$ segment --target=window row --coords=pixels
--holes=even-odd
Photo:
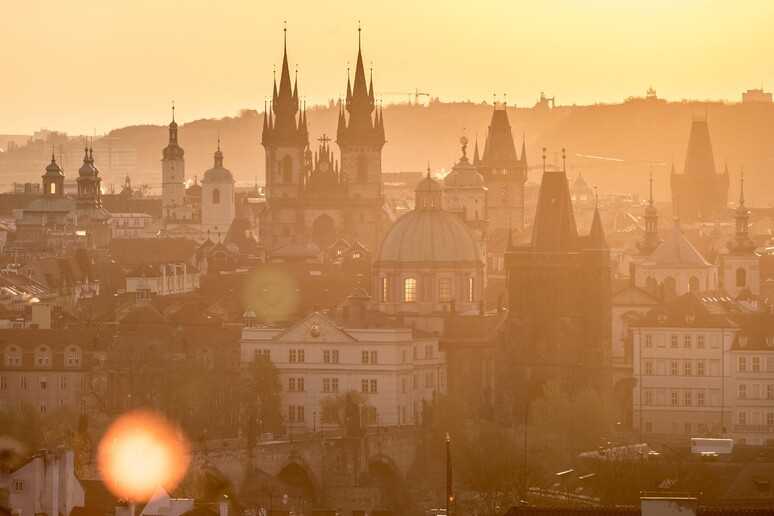
[[[46,368],[53,366],[53,351],[47,346],[40,346],[34,352],[33,364],[37,367]],[[22,367],[22,349],[16,346],[9,346],[4,353],[4,365],[7,367]],[[80,349],[70,345],[64,352],[63,363],[65,367],[80,367],[82,359]]]
[[[755,356],[741,355],[737,357],[737,372],[750,372],[755,373],[764,372],[774,372],[774,357],[768,357],[765,361],[765,370],[764,367],[764,358],[760,356]]]
[[[467,277],[459,287],[459,295],[455,296],[454,277],[442,277],[437,279],[437,297],[434,298],[432,290],[434,284],[433,280],[428,278],[420,283],[418,279],[414,277],[403,278],[400,284],[399,300],[394,299],[391,284],[391,278],[382,276],[380,288],[380,301],[385,303],[399,301],[397,302],[411,303],[420,301],[431,302],[435,300],[439,302],[449,302],[456,298],[468,303],[473,303],[476,297],[475,290],[475,281],[473,277]],[[421,293],[419,287],[423,287]]]
[[[57,380],[55,377],[54,383],[50,383],[48,377],[39,377],[37,384],[40,391],[45,391],[56,388],[61,391],[68,390],[68,376],[59,376]],[[19,388],[26,391],[31,389],[35,382],[26,376],[18,376]],[[10,378],[4,375],[0,375],[0,391],[5,391],[9,389],[10,382]],[[84,376],[81,380],[83,391],[87,388],[88,379]]]
[[[718,405],[717,401],[717,393],[713,393],[712,400],[704,390],[668,390],[645,389],[643,392],[642,404],[645,406],[660,406],[683,407],[699,407],[714,406]]]
[[[740,425],[748,425],[746,424],[756,425],[763,424],[767,426],[774,426],[774,410],[766,412],[761,418],[761,412],[746,411],[742,410],[737,412],[736,422]]]
[[[747,400],[745,399],[755,400],[762,399],[774,401],[774,384],[769,384],[765,385],[761,384],[755,384],[739,383],[737,386],[737,398],[741,400]]]
[[[671,334],[669,340],[670,348],[678,348],[691,349],[695,347],[697,349],[706,349],[706,339],[705,335],[677,334]],[[659,339],[656,335],[650,334],[645,334],[645,348],[653,348],[655,344],[659,347],[665,347],[663,338]]]
[[[642,376],[696,376],[700,377],[709,376],[720,376],[720,365],[719,360],[691,359],[675,360],[644,360],[643,365]]]

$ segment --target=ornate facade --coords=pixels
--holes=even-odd
[[[359,242],[372,251],[377,247],[389,222],[384,206],[382,186],[381,151],[385,141],[382,113],[375,105],[373,83],[367,84],[361,50],[359,46],[353,84],[348,80],[346,101],[340,107],[336,139],[341,155],[341,165],[335,160],[326,135],[320,136],[318,150],[313,153],[309,146],[309,135],[306,114],[299,101],[297,78],[291,85],[286,43],[278,87],[275,80],[271,106],[264,118],[262,141],[266,155],[266,191],[267,207],[260,218],[260,237],[270,254],[288,245],[312,242],[324,250],[340,238]]]

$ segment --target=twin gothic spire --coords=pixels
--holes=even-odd
[[[353,86],[348,73],[346,104],[340,108],[337,132],[337,142],[341,145],[364,145],[373,144],[380,147],[385,143],[383,120],[380,108],[376,110],[372,72],[367,85],[361,48],[360,37],[361,29],[358,27],[358,53]],[[275,75],[271,104],[265,107],[265,114],[263,124],[262,141],[264,145],[299,145],[308,146],[309,138],[305,106],[299,100],[297,71],[291,85],[287,48],[287,29],[283,29],[283,58],[278,86]]]

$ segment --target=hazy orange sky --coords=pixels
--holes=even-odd
[[[180,121],[231,115],[246,107],[262,109],[264,98],[271,93],[272,66],[281,62],[282,20],[287,19],[291,66],[299,66],[301,92],[311,104],[339,96],[345,87],[346,62],[355,60],[358,19],[362,22],[365,59],[374,62],[376,90],[383,92],[423,90],[443,99],[490,100],[494,91],[507,93],[510,104],[532,105],[542,89],[562,104],[618,101],[630,95],[641,95],[651,83],[664,98],[739,99],[742,90],[752,87],[774,88],[774,38],[771,34],[774,6],[772,0],[575,0],[486,2],[465,0],[376,2],[371,1],[307,2],[240,0],[134,0],[125,2],[101,0],[4,0],[0,20],[2,75],[0,102],[0,133],[28,133],[43,127],[88,134],[134,123],[166,123],[171,99],[176,99]],[[385,102],[404,100],[405,96],[384,95]]]

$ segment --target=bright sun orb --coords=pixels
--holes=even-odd
[[[125,499],[135,501],[144,501],[149,499],[160,486],[168,490],[175,488],[187,471],[190,460],[188,444],[180,431],[160,415],[147,411],[134,411],[121,416],[113,422],[101,440],[98,449],[98,466],[102,479],[114,495]]]

